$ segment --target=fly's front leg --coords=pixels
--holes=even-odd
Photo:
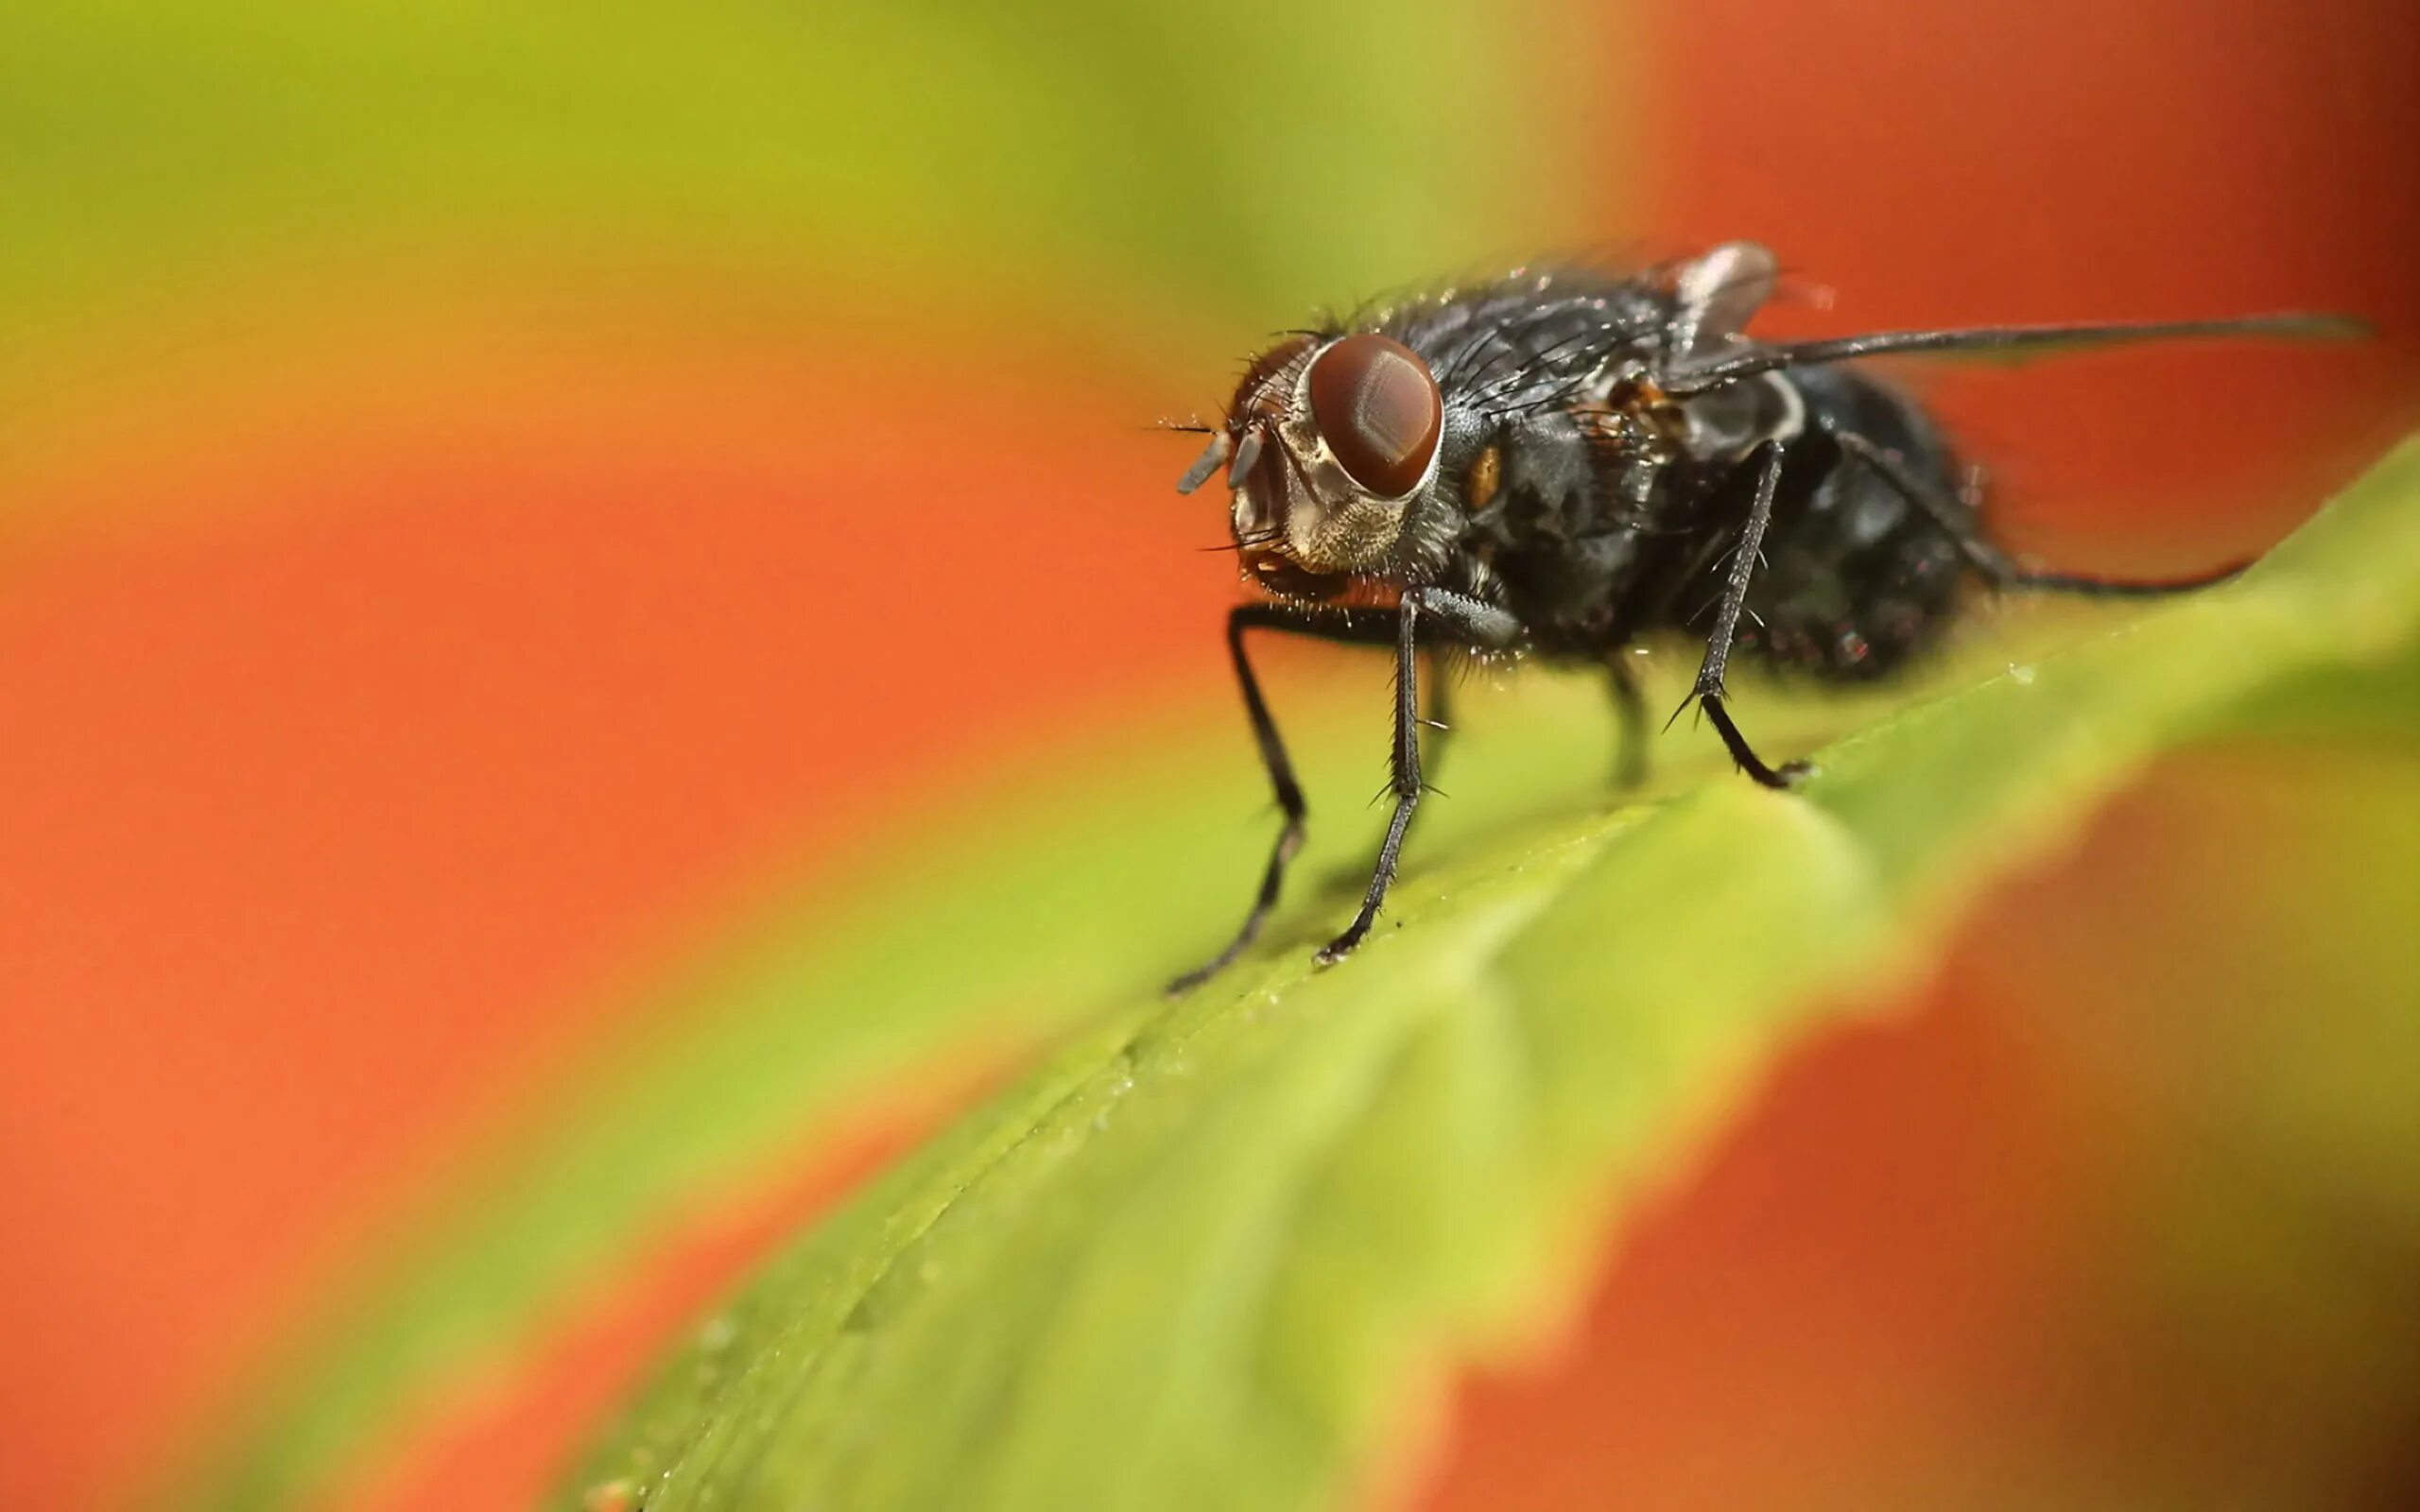
[[[1689,698],[1701,704],[1739,768],[1758,783],[1774,789],[1793,786],[1812,770],[1806,762],[1789,762],[1776,770],[1760,759],[1736,726],[1725,707],[1725,669],[1771,517],[1784,462],[1783,443],[1769,439],[1751,452],[1747,465],[1757,469],[1755,490],[1750,512],[1730,562],[1715,627]]]
[[[1228,615],[1227,641],[1238,687],[1258,750],[1283,816],[1282,827],[1268,860],[1258,890],[1243,922],[1232,939],[1213,959],[1175,979],[1167,989],[1172,994],[1189,991],[1234,962],[1256,938],[1280,894],[1287,868],[1304,841],[1307,804],[1252,665],[1244,636],[1252,629],[1270,629],[1316,639],[1357,644],[1386,644],[1393,639],[1389,627],[1372,621],[1357,622],[1318,618],[1310,611],[1291,605],[1255,603],[1237,606]]]
[[[1423,795],[1418,687],[1420,623],[1425,615],[1435,621],[1438,637],[1488,649],[1511,649],[1519,643],[1519,624],[1506,611],[1461,594],[1432,589],[1411,589],[1402,595],[1396,628],[1396,676],[1390,784],[1395,802],[1362,904],[1348,928],[1316,954],[1320,965],[1335,964],[1359,945],[1373,926],[1395,877],[1405,836]]]
[[[1433,648],[1426,653],[1426,713],[1422,722],[1431,732],[1426,748],[1425,768],[1431,778],[1443,767],[1444,754],[1454,735],[1451,667],[1444,653]]]

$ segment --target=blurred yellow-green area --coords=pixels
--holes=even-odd
[[[1168,493],[1189,448],[1147,427],[1212,405],[1264,333],[1400,283],[1553,252],[1655,254],[1741,234],[1775,245],[1802,291],[1790,330],[2336,307],[2374,318],[2382,339],[2356,352],[2148,353],[1925,381],[1993,479],[2012,541],[2085,568],[2176,567],[2270,545],[2415,420],[2420,19],[2405,5],[2001,3],[1043,6],[15,4],[0,11],[0,1500],[66,1509],[210,1496],[222,1504],[524,1506],[553,1480],[691,1312],[787,1231],[1227,920],[1261,842],[1260,787],[1226,692],[1216,621],[1235,592],[1219,510]],[[1539,1372],[1460,1390],[1383,1489],[1449,1506],[2401,1504],[2420,1484],[2409,1349],[2420,1297],[2411,909],[2419,806],[2409,682],[2172,756],[2047,871],[1993,894],[1904,1016],[1820,1043],[1625,1228],[1586,1322]],[[1280,656],[1280,701],[1305,713],[1339,868],[1378,758],[1375,668]],[[901,962],[847,954],[918,895],[968,922],[957,938],[1064,941],[1050,975],[972,989],[978,942]],[[1058,821],[1067,771],[1117,773],[1121,795],[1214,863],[1170,885],[1110,826],[1072,839]],[[677,1139],[597,1114],[596,1090],[658,1062],[710,1090]],[[577,1127],[598,1180],[523,1206],[510,1289],[469,1244],[497,1193],[541,1191]],[[1833,733],[1864,717],[1759,691],[1765,729]],[[1593,707],[1568,711],[1574,783],[1603,765]],[[1520,793],[1423,835],[1439,866]],[[1977,626],[1969,656],[2035,633],[2017,610]],[[1658,747],[1678,772],[1710,758],[1684,723]],[[810,1076],[717,1079],[717,1054]]]

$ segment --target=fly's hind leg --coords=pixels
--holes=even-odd
[[[1689,696],[1674,717],[1694,700],[1712,722],[1737,766],[1754,782],[1771,788],[1791,788],[1813,770],[1807,762],[1794,761],[1776,768],[1764,762],[1743,737],[1725,707],[1725,670],[1772,510],[1785,457],[1783,443],[1770,438],[1752,451],[1744,466],[1755,469],[1755,489],[1749,514],[1731,557],[1713,632],[1708,639],[1705,655]]]
[[[1978,531],[1969,509],[1945,496],[1939,489],[1917,474],[1897,454],[1856,433],[1836,431],[1829,434],[1844,455],[1867,466],[1907,502],[1939,525],[1969,566],[1995,589],[2041,591],[2101,597],[2154,597],[2209,587],[2238,575],[2250,562],[2236,561],[2209,572],[2170,579],[2126,579],[2041,571],[2023,566]]]

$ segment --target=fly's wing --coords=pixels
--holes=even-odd
[[[1746,323],[1773,296],[1778,267],[1771,251],[1757,243],[1738,241],[1720,245],[1702,256],[1681,265],[1672,278],[1676,307],[1668,333],[1668,362],[1677,367],[1724,351],[1739,341]]]
[[[1835,338],[1702,353],[1695,362],[1675,362],[1666,375],[1664,387],[1675,396],[1692,395],[1762,373],[1878,356],[1920,354],[1954,355],[2012,360],[2061,352],[2136,343],[2193,339],[2290,341],[2357,340],[2372,334],[2365,321],[2338,315],[2291,313],[2175,322],[2107,323],[1872,333]]]

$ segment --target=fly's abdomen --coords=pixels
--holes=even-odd
[[[1896,454],[1945,500],[1960,500],[1958,463],[1938,429],[1914,404],[1873,379],[1843,369],[1809,369],[1789,377],[1807,406],[1806,431],[1793,443],[1764,553],[1768,565],[1754,581],[1738,642],[1742,651],[1774,666],[1852,682],[1887,676],[1935,642],[1955,610],[1962,556],[1942,524],[1908,502],[1889,482],[1830,439],[1835,431],[1853,433]]]

